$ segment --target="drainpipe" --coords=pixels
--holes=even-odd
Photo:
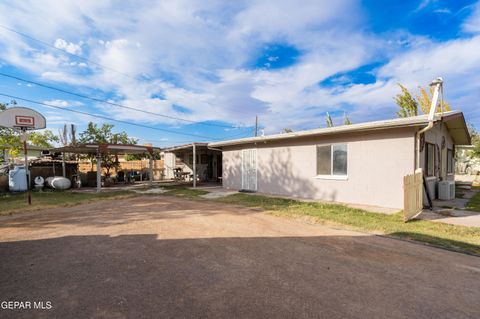
[[[415,169],[420,168],[420,136],[424,133],[433,128],[434,124],[434,119],[437,106],[439,98],[439,94],[442,89],[443,91],[443,79],[440,77],[431,82],[429,86],[434,87],[434,91],[428,116],[429,121],[428,125],[416,133],[416,165]]]

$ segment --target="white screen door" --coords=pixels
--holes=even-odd
[[[242,151],[242,189],[252,191],[257,191],[257,154],[256,149],[247,149]]]

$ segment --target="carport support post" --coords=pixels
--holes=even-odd
[[[196,147],[195,143],[191,144],[193,145],[193,188],[196,188]]]
[[[97,193],[100,192],[101,192],[101,154],[99,153],[97,153],[97,177]]]
[[[62,175],[65,179],[66,175],[66,167],[65,158],[65,154],[66,153],[62,152]]]
[[[149,161],[149,170],[150,184],[153,184],[154,179],[153,178],[153,154],[150,154]]]

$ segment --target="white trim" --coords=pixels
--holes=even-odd
[[[241,172],[242,178],[242,189],[254,191],[256,192],[258,189],[258,166],[257,149],[255,148],[250,148],[248,149],[243,149],[242,152],[242,174]],[[246,175],[250,175],[250,171],[245,171],[245,156],[248,151],[248,153],[249,157],[247,161],[249,162],[254,161],[255,163],[255,181],[254,185],[251,185],[251,178]],[[248,185],[245,185],[246,181],[245,182],[245,177],[249,178],[248,179]]]
[[[258,149],[254,148],[255,152],[255,190],[257,193],[258,189],[258,161],[257,150]]]
[[[244,150],[241,150],[241,157],[242,155],[241,164],[241,188],[243,189],[245,184],[244,181]]]
[[[387,129],[401,127],[410,127],[421,126],[429,123],[428,115],[422,115],[406,118],[398,118],[394,119],[371,122],[337,126],[328,128],[322,128],[311,130],[265,136],[243,138],[239,139],[214,142],[208,143],[208,147],[220,147],[232,145],[236,145],[254,143],[260,143],[269,141],[280,140],[310,136],[314,136],[352,132],[367,131],[381,129]],[[435,114],[434,119],[436,121],[442,120],[444,117],[459,114],[463,114],[459,111],[449,111],[441,114]]]
[[[317,179],[334,180],[348,180],[348,175],[316,175],[315,178]]]

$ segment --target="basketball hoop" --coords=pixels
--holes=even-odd
[[[0,113],[0,126],[11,128],[22,131],[42,129],[46,127],[46,121],[45,117],[41,114],[32,109],[27,108],[23,107],[11,107]]]
[[[44,116],[36,111],[32,109],[23,107],[13,107],[0,112],[0,127],[12,128],[12,129],[21,131],[22,135],[21,139],[23,143],[25,159],[25,167],[27,179],[28,195],[28,202],[31,206],[30,174],[28,167],[27,144],[28,134],[27,136],[27,131],[31,130],[35,130],[42,129],[46,127],[46,120]]]

